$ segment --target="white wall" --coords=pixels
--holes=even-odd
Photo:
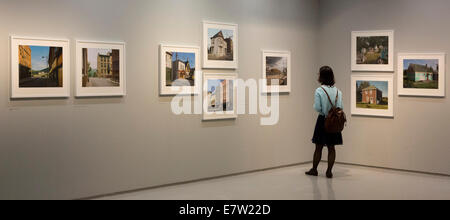
[[[52,0],[0,0],[0,199],[71,199],[234,173],[310,161],[312,153],[311,137],[316,115],[312,109],[318,54],[317,50],[318,0],[219,0]],[[291,50],[293,61],[293,90],[290,95],[281,97],[281,117],[278,126],[260,127],[258,116],[241,116],[237,121],[201,122],[201,116],[176,116],[171,113],[170,98],[159,98],[158,93],[158,45],[163,42],[201,45],[202,19],[238,23],[239,27],[239,76],[244,79],[260,78],[261,60],[260,49]],[[74,39],[127,42],[127,96],[123,98],[9,100],[9,34],[41,37],[70,38],[74,49]],[[72,75],[75,74],[75,54],[72,50]],[[377,123],[390,123],[383,120]]]
[[[350,93],[351,67],[350,63],[351,31],[370,30],[395,30],[395,52],[450,52],[450,30],[446,22],[450,19],[450,1],[444,0],[328,0],[320,0],[320,28],[319,32],[320,64],[332,66],[337,74],[338,85],[346,95],[345,102],[348,114],[350,110]],[[344,135],[345,147],[338,152],[338,161],[343,162],[445,174],[450,174],[450,149],[448,139],[450,132],[450,101],[449,97],[450,77],[447,73],[447,98],[395,97],[395,119],[360,117],[350,117],[349,125]]]

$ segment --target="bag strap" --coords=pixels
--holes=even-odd
[[[321,86],[322,89],[326,94],[330,103],[333,107],[337,107],[334,105],[333,104],[333,103],[327,91],[322,87]]]
[[[336,98],[335,103],[335,107],[337,107],[338,100],[339,96],[339,90],[337,90]]]

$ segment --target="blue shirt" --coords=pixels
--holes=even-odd
[[[332,106],[330,103],[327,95],[322,88],[324,88],[327,92],[329,94],[330,98],[334,106],[335,102],[337,93],[339,92],[339,95],[337,103],[337,107],[343,109],[343,101],[342,103],[343,97],[342,92],[340,91],[335,87],[322,86],[317,89],[315,93],[315,99],[314,108],[320,115],[327,116],[329,111],[331,110]]]

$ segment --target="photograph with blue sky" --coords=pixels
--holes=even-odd
[[[32,45],[19,45],[19,88],[30,88],[53,87],[63,87],[63,48],[61,47],[40,46]]]
[[[209,99],[208,101],[209,105],[208,107],[208,111],[212,112],[223,111],[231,111],[233,110],[234,96],[234,80],[212,79],[208,81],[208,86],[207,84],[208,93],[211,94],[208,98]],[[227,91],[221,91],[223,90],[222,85],[225,81],[227,83],[225,83]]]
[[[183,86],[195,86],[195,82],[196,60],[196,54],[191,52],[183,52],[171,51],[166,53],[168,57],[169,55],[171,60],[166,63],[166,86],[172,86],[176,87]],[[189,85],[186,84],[189,83]]]
[[[208,80],[208,84],[207,89],[208,87],[208,93],[213,93],[218,90],[221,89],[222,89],[221,86],[222,82],[226,81],[225,80],[221,80],[215,79],[213,80]],[[234,81],[231,80],[226,83],[229,85],[228,90],[229,88],[229,93],[232,94],[234,89],[233,85]],[[230,99],[229,101],[231,101]]]
[[[34,71],[39,71],[48,68],[49,64],[48,63],[48,59],[50,48],[51,47],[41,46],[30,46],[31,52],[31,60],[32,68],[30,68]]]
[[[403,77],[404,75],[403,84],[403,88],[414,89],[439,89],[439,59],[403,59]]]
[[[438,70],[437,69],[439,62],[439,60],[437,59],[405,59],[404,62],[404,70],[408,70],[409,66],[412,64],[414,64],[426,66],[433,68],[434,70]]]
[[[386,81],[357,81],[357,89],[363,82],[367,82],[371,85],[369,86],[374,86],[381,91],[382,91],[383,95],[383,97],[388,97],[388,82]]]
[[[189,61],[189,62],[191,69],[195,68],[196,62],[195,57],[195,53],[190,53],[176,52],[172,52],[173,54],[172,61],[176,61],[178,56],[178,60],[185,62]]]
[[[219,87],[220,89],[221,84],[224,80],[208,80],[208,92],[214,93]]]

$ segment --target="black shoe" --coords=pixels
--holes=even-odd
[[[332,179],[333,177],[333,173],[331,172],[327,172],[326,175],[327,178]]]
[[[317,178],[318,174],[318,171],[313,169],[312,169],[304,174],[307,174],[305,175],[312,176],[316,176]]]

